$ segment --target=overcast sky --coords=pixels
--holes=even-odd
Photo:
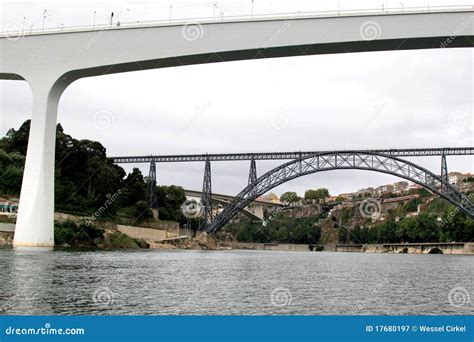
[[[104,76],[77,80],[64,92],[59,105],[59,120],[67,133],[75,137],[98,140],[107,148],[108,155],[131,155],[283,151],[366,148],[454,147],[473,145],[474,49],[439,49],[434,50],[382,52],[298,57],[189,66]],[[50,27],[91,24],[95,10],[97,23],[105,23],[109,12],[119,13],[123,21],[165,19],[169,14],[170,0],[158,3],[142,1],[96,1],[68,2],[67,8],[62,1],[30,2],[23,1],[7,2],[1,0],[1,26],[4,30],[13,22],[30,27],[42,27],[42,12],[46,9],[45,27]],[[289,190],[302,194],[308,188],[328,187],[332,195],[396,181],[396,178],[372,172],[354,171],[335,171],[303,177],[274,189],[277,195]],[[18,126],[31,116],[31,95],[28,85],[19,81],[0,81],[2,99],[0,105],[0,134],[4,135],[9,128]],[[216,162],[212,164],[213,190],[219,193],[236,194],[247,184],[249,162]],[[178,184],[190,189],[202,188],[203,163],[187,164],[158,164],[158,183],[163,184]],[[337,8],[337,1],[282,1],[256,0],[253,13],[270,13]],[[173,1],[173,16],[190,17],[212,16],[212,1]],[[228,15],[249,13],[251,1],[218,1],[219,10]],[[448,169],[474,173],[474,157],[448,157]],[[384,1],[341,1],[341,9],[379,7]],[[418,163],[438,173],[440,168],[440,157],[415,159]],[[256,162],[259,175],[278,164],[273,162]],[[456,3],[474,5],[474,1],[431,1],[430,6]],[[428,1],[403,1],[404,6],[426,6]],[[401,7],[400,1],[385,1],[385,7]],[[144,174],[148,174],[148,164],[139,166]]]

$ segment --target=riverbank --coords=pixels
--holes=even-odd
[[[335,244],[337,245],[300,244],[257,243],[225,242],[227,243],[219,243],[218,247],[224,248],[248,250],[253,250],[290,251],[314,251],[337,252],[370,253],[389,253],[412,254],[444,254],[467,255],[474,255],[474,242],[456,242],[434,243],[408,243],[376,244]]]
[[[111,222],[98,222],[93,225],[70,215],[56,215],[61,221],[55,221],[55,244],[56,248],[77,248],[100,249],[157,249],[161,250],[184,249],[201,250],[218,249],[214,240],[210,239],[208,241],[206,234],[193,237],[190,230],[180,228],[177,223],[173,224],[169,222],[162,224],[157,222],[151,227],[146,227],[119,225]],[[12,246],[15,226],[13,223],[0,223],[0,246]]]
[[[257,250],[299,252],[315,252],[319,251],[332,252],[372,253],[440,254],[474,255],[474,242],[418,243],[365,244],[295,244],[261,243],[226,242],[218,241],[204,233],[199,233],[195,236],[187,235],[179,235],[180,231],[174,232],[154,228],[136,227],[119,225],[111,226],[110,224],[104,225],[109,228],[100,228],[81,225],[70,221],[55,224],[55,234],[56,246],[62,248],[127,249],[133,249],[138,248],[164,250]],[[0,223],[0,246],[11,246],[13,242],[14,224]]]
[[[135,239],[117,230],[100,228],[93,226],[89,226],[68,221],[63,223],[55,222],[55,246],[58,248],[78,248],[101,249],[122,249],[145,248],[150,248],[149,244],[145,241],[141,239]],[[14,224],[0,223],[0,246],[12,246],[14,234]]]

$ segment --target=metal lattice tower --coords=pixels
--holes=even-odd
[[[211,174],[211,164],[209,160],[206,160],[205,164],[203,185],[201,202],[202,208],[202,214],[199,225],[199,230],[206,230],[210,225],[212,221],[212,197]]]
[[[448,182],[448,173],[447,164],[446,155],[444,154],[442,155],[441,164],[441,177],[447,184]]]
[[[149,175],[147,181],[147,197],[150,208],[157,208],[157,202],[156,181],[156,164],[153,160],[150,164],[150,168]]]
[[[257,176],[256,163],[254,158],[251,159],[250,167],[248,183],[248,185],[255,184],[257,180]]]

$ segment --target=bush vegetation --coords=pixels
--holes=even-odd
[[[78,140],[65,133],[62,127],[59,123],[57,126],[55,164],[55,211],[82,216],[91,216],[100,221],[110,221],[131,224],[138,223],[152,219],[153,215],[146,201],[146,181],[140,170],[135,168],[127,175],[123,168],[115,164],[107,157],[105,147],[97,141],[85,140]],[[18,130],[10,129],[5,137],[0,139],[0,169],[2,173],[0,180],[0,195],[19,196],[20,192],[30,125],[30,119],[22,124]],[[184,190],[177,186],[157,186],[156,190],[158,194],[158,201],[157,206],[163,219],[181,222],[186,222],[180,210],[181,205],[185,200]]]

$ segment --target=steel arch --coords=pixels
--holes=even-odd
[[[258,197],[275,187],[293,179],[306,175],[323,171],[353,169],[375,171],[400,177],[413,182],[439,195],[474,219],[474,206],[469,199],[440,177],[426,169],[411,162],[392,156],[380,153],[354,150],[355,151],[339,151],[319,153],[307,157],[299,158],[281,165],[269,171],[257,179],[256,183],[250,184],[237,195],[214,220],[207,230],[211,233],[215,233],[219,230],[243,208]]]

